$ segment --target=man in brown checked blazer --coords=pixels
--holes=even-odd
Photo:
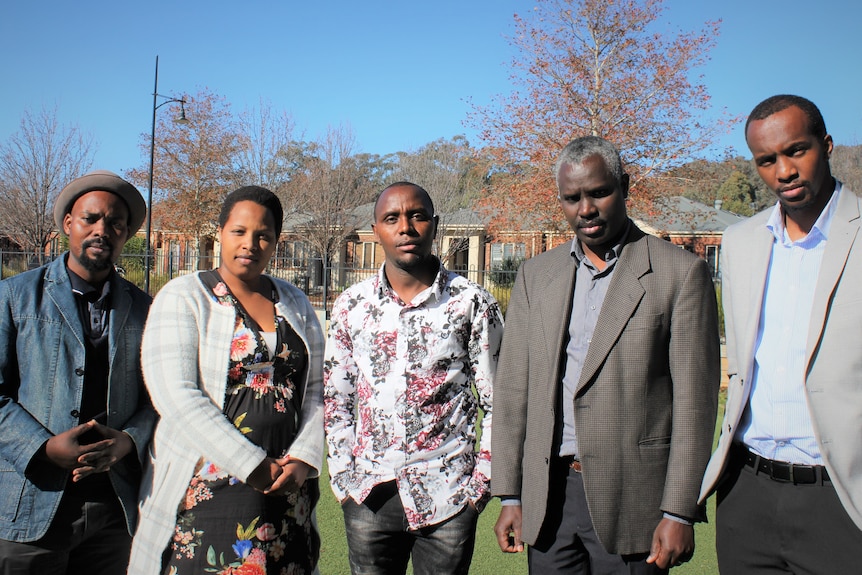
[[[691,558],[694,548],[693,522],[704,519],[704,509],[697,504],[700,482],[710,454],[716,417],[720,367],[715,291],[705,261],[665,241],[645,234],[626,215],[628,176],[623,172],[618,151],[608,141],[590,136],[569,142],[557,162],[556,175],[561,207],[576,236],[574,241],[527,260],[519,270],[510,301],[494,392],[494,435],[492,441],[492,492],[504,501],[495,531],[503,552],[519,552],[527,542],[531,574],[572,573],[582,574],[660,573]]]

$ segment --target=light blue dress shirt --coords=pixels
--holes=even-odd
[[[782,208],[777,204],[767,224],[774,240],[764,293],[755,346],[755,362],[748,405],[744,411],[736,437],[761,457],[799,464],[822,465],[821,454],[816,441],[804,390],[806,366],[806,347],[813,301],[823,255],[836,208],[840,183],[807,236],[792,242],[785,229]]]

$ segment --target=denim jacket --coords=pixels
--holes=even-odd
[[[85,337],[65,264],[66,254],[47,265],[0,282],[0,539],[23,542],[36,540],[45,534],[56,512],[69,477],[69,472],[34,456],[51,436],[78,426],[83,389],[85,361]],[[110,364],[109,369],[107,426],[127,433],[133,439],[138,457],[142,461],[156,418],[143,384],[140,363],[141,337],[151,298],[128,282],[113,273],[111,280],[111,303],[108,340]],[[136,523],[137,476],[121,460],[107,473],[123,507],[130,534]]]

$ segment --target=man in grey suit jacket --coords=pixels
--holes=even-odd
[[[503,552],[518,552],[528,543],[531,573],[659,573],[690,558],[694,549],[693,522],[704,518],[697,497],[700,480],[711,450],[720,373],[716,298],[705,261],[656,237],[645,235],[626,215],[628,180],[615,147],[599,137],[584,137],[567,144],[556,165],[556,176],[562,210],[577,237],[571,242],[525,261],[518,273],[508,309],[494,397],[494,435],[492,439],[492,492],[504,501],[495,531]]]
[[[777,194],[778,205],[726,230],[722,248],[722,279],[730,382],[721,438],[702,482],[701,501],[717,490],[717,548],[720,571],[729,574],[770,573],[857,573],[862,540],[862,419],[862,248],[859,244],[861,201],[830,174],[829,158],[833,145],[821,114],[813,102],[797,96],[781,95],[766,99],[753,109],[746,126],[746,138],[761,178]]]

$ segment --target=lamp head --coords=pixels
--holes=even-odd
[[[191,122],[186,118],[184,105],[186,100],[178,100],[181,105],[181,112],[179,117],[173,120],[175,123],[185,125]]]

